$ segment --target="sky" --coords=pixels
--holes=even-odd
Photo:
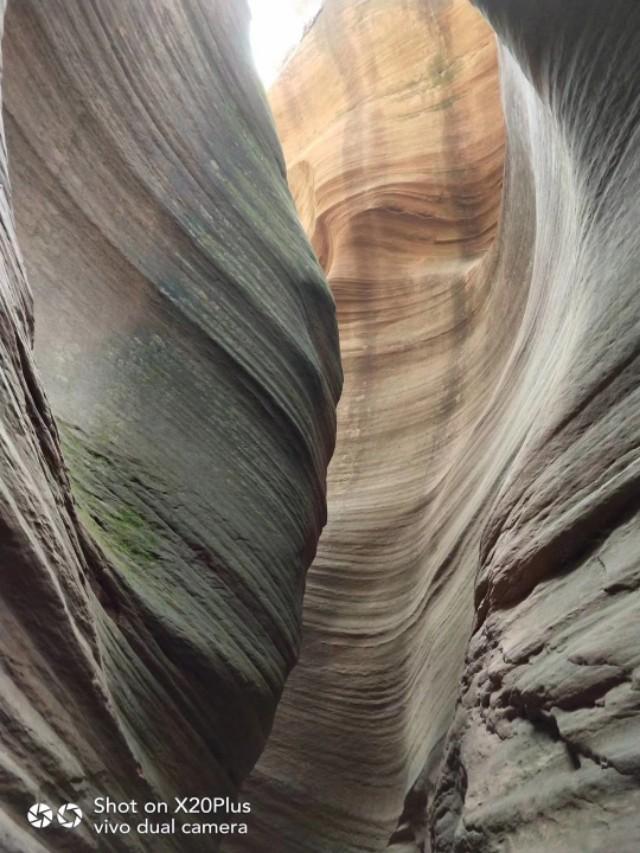
[[[290,51],[301,39],[305,25],[316,13],[322,4],[322,0],[249,0],[252,15],[251,38],[255,63],[266,89],[273,83],[284,60]]]

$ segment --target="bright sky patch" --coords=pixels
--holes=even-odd
[[[290,52],[299,42],[303,34],[306,23],[312,19],[322,5],[322,0],[249,0],[252,15],[251,38],[256,66],[266,88],[274,82],[285,59]]]

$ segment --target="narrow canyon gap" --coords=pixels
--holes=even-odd
[[[39,833],[28,826],[25,811],[34,802],[77,802],[86,813],[95,795],[144,802],[194,794],[233,795],[264,746],[284,680],[297,656],[304,577],[325,518],[325,473],[334,442],[335,406],[341,382],[334,303],[295,213],[273,124],[250,58],[247,3],[234,0],[193,0],[161,3],[14,0],[2,5],[4,126],[11,170],[2,147],[1,404],[1,614],[0,841],[1,851],[95,850],[98,842],[86,822],[70,835],[58,826]],[[134,835],[99,840],[99,850],[202,850],[202,840],[142,838]]]
[[[498,32],[499,58],[489,26],[467,0],[325,0],[323,11],[269,94],[299,211],[337,300],[345,378],[336,452],[329,476],[329,522],[308,579],[303,654],[286,688],[269,745],[244,790],[256,809],[254,838],[229,845],[229,850],[307,853],[383,851],[634,852],[640,835],[638,739],[639,491],[639,198],[640,11],[634,2],[494,0],[477,4]],[[506,118],[506,148],[500,102]]]
[[[0,850],[14,853],[97,849],[91,830],[32,832],[24,816],[32,801],[89,803],[97,792],[121,800],[242,792],[252,805],[249,836],[223,842],[223,853],[605,853],[636,853],[640,834],[639,680],[640,270],[640,7],[627,0],[328,0],[269,95],[285,158],[250,59],[246,0],[10,0],[4,19],[0,320],[0,525]],[[101,838],[99,850],[217,850],[216,839],[144,838]],[[333,450],[341,378],[334,298],[346,378],[328,487],[328,525],[316,550],[325,515],[325,471]]]

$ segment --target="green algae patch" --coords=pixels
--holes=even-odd
[[[143,516],[134,509],[127,506],[123,506],[110,513],[108,508],[101,514],[99,535],[107,539],[109,545],[116,553],[127,561],[132,561],[139,567],[150,564],[155,562],[159,556],[160,540]]]
[[[148,567],[157,560],[162,549],[162,536],[142,511],[139,499],[136,495],[135,484],[141,482],[136,475],[131,462],[115,455],[113,448],[106,446],[98,448],[92,443],[88,435],[76,427],[63,423],[60,428],[62,445],[78,513],[84,525],[103,547],[117,557],[118,567],[122,570]]]

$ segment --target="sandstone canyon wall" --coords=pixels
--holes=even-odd
[[[302,656],[285,690],[269,745],[244,790],[254,806],[251,837],[228,850],[320,853],[498,851],[635,852],[640,837],[638,740],[639,478],[640,169],[640,8],[631,0],[603,4],[597,0],[483,0],[478,4],[498,33],[506,143],[501,115],[494,36],[467,0],[326,0],[323,10],[270,94],[298,209],[337,301],[345,377],[336,451],[329,478],[329,522],[308,578]]]
[[[228,853],[541,853],[636,853],[640,831],[638,640],[640,420],[640,238],[640,9],[634,0],[476,0],[369,0],[328,0],[270,95],[301,227],[286,187],[284,162],[266,104],[250,64],[245,0],[9,0],[4,20],[0,310],[0,525],[0,851],[213,851],[216,839],[97,837],[87,828],[30,832],[23,815],[33,801],[89,803],[96,794],[151,800],[201,793],[234,794],[268,744],[243,790],[252,807],[249,836],[225,843]],[[315,554],[325,515],[325,471],[333,446],[340,376],[334,306],[319,265],[327,273],[337,308],[346,383],[328,486],[329,521]],[[305,570],[315,557],[306,585],[303,647],[269,734],[285,679],[298,654]]]
[[[528,300],[513,354],[523,362],[518,378],[520,405],[530,420],[502,478],[499,495],[484,520],[475,599],[475,624],[457,709],[430,818],[434,851],[469,850],[635,851],[640,837],[640,718],[638,618],[640,614],[640,289],[639,285],[640,163],[640,8],[634,2],[502,2],[480,2],[504,43],[501,60],[506,115],[509,127],[508,186],[501,240],[505,285],[526,274]],[[516,250],[523,236],[522,201],[534,208],[527,253]]]
[[[468,1],[425,3],[420,0],[326,0],[322,11],[271,92],[270,99],[287,160],[289,180],[303,222],[327,274],[337,303],[345,386],[339,410],[338,441],[329,477],[329,520],[307,582],[303,654],[288,683],[267,750],[246,788],[246,797],[264,806],[252,817],[252,836],[241,849],[267,850],[278,842],[285,852],[384,850],[397,825],[405,796],[429,760],[436,761],[451,719],[473,616],[473,588],[481,528],[473,521],[484,507],[505,460],[492,448],[503,414],[491,400],[508,363],[526,295],[524,285],[509,292],[493,285],[498,257],[495,241],[501,204],[504,140],[495,40],[490,27]]]
[[[2,85],[11,181],[2,144],[1,419],[0,849],[5,853],[52,850],[202,850],[203,841],[131,837],[97,838],[89,829],[30,831],[24,815],[33,801],[78,803],[85,811],[96,794],[119,800],[170,800],[174,795],[234,793],[262,750],[285,678],[297,655],[304,577],[325,518],[325,471],[334,444],[335,406],[341,382],[333,300],[295,214],[271,117],[249,57],[247,4],[242,0],[139,3],[128,0],[13,0],[0,6],[4,27]]]

